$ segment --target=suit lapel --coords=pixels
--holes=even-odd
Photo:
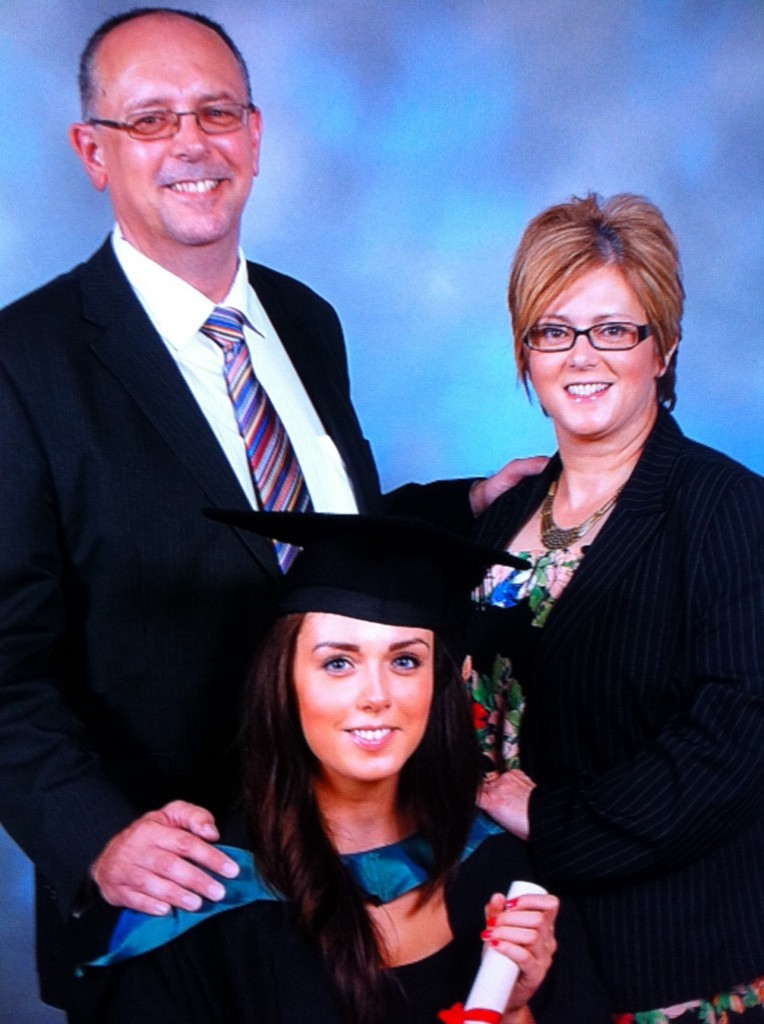
[[[559,475],[561,467],[559,456],[555,455],[542,473],[536,476],[527,477],[493,503],[479,519],[476,528],[475,539],[480,543],[501,546],[506,545],[539,507],[552,481]]]
[[[658,420],[633,473],[627,482],[613,512],[582,561],[580,566],[554,606],[544,627],[544,639],[537,667],[537,678],[543,679],[545,659],[572,642],[583,621],[596,613],[597,606],[608,601],[612,588],[630,572],[664,519],[664,496],[669,476],[681,447],[681,432],[669,415],[661,410]]]
[[[84,268],[82,276],[83,308],[85,319],[98,329],[92,332],[91,349],[131,395],[135,403],[187,470],[198,482],[210,505],[227,508],[249,508],[248,503],[225,456],[199,407],[125,277],[108,241]],[[270,574],[278,574],[278,569],[271,545],[260,537],[236,531],[242,542]]]
[[[664,517],[663,501],[669,478],[683,443],[681,431],[668,413],[660,409],[658,418],[644,450],[611,515],[553,608],[543,628],[544,635],[536,670],[536,678],[543,681],[545,661],[572,642],[584,621],[593,614],[599,604],[606,602],[613,587],[627,574],[644,551]],[[561,468],[559,456],[555,455],[543,473],[525,480],[494,503],[481,518],[477,526],[476,540],[490,544],[505,545],[538,508],[552,480],[559,475]]]
[[[323,352],[316,352],[316,338],[323,325],[312,320],[307,325],[299,303],[286,303],[284,294],[271,277],[258,264],[248,264],[250,281],[293,365],[324,428],[336,446],[349,476],[361,510],[377,508],[378,491],[369,489],[368,470],[355,443],[360,433],[352,406],[348,403],[346,370],[343,364],[335,362],[330,366],[325,365],[326,356],[337,343],[333,338]],[[345,360],[344,349],[338,357]]]

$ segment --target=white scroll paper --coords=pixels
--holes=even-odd
[[[469,1009],[493,1010],[501,1015],[504,1011],[519,973],[517,965],[507,957],[486,944],[483,952],[480,966],[464,1006],[465,1018],[469,1019]],[[534,894],[546,894],[546,890],[537,884],[523,881],[514,881],[507,894],[507,899],[513,899],[523,895]]]

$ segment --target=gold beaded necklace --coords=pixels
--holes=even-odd
[[[603,505],[577,526],[563,529],[557,526],[554,521],[552,511],[553,501],[557,488],[557,480],[553,480],[540,508],[541,540],[545,548],[552,549],[569,548],[572,543],[581,539],[599,519],[609,512],[614,505],[622,489],[618,489]]]

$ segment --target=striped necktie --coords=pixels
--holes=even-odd
[[[261,508],[268,511],[288,511],[303,512],[312,510],[311,499],[297,458],[283,424],[263,387],[255,376],[243,334],[244,317],[237,309],[217,306],[200,330],[223,350],[225,379],[240,434],[243,439],[256,494]],[[287,543],[273,542],[281,570],[286,571],[299,549]]]

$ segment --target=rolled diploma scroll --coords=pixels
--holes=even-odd
[[[503,1014],[520,970],[514,962],[486,944],[483,951],[480,967],[464,1005],[465,1020],[469,1022],[469,1009],[491,1010]],[[544,888],[534,883],[523,881],[514,881],[507,894],[507,899],[513,899],[523,895],[548,893]]]

